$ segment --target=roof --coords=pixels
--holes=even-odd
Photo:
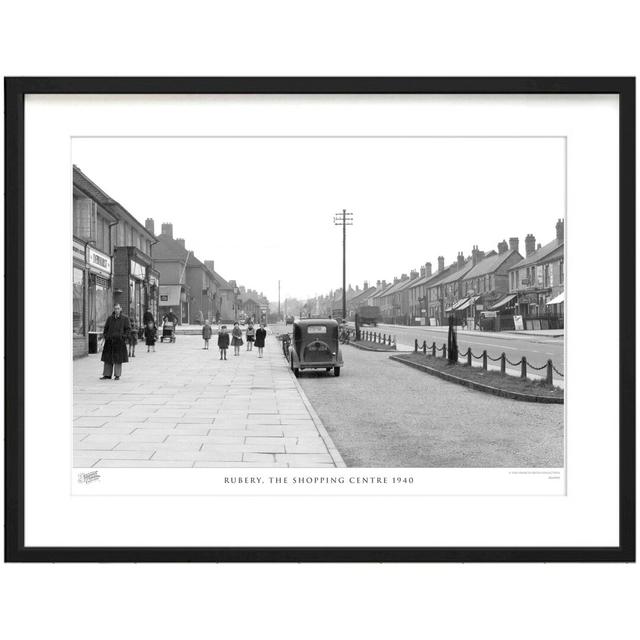
[[[461,279],[473,268],[473,264],[472,259],[469,258],[463,265],[462,268],[455,270],[440,281],[439,284],[448,284],[456,281]],[[457,266],[457,261],[454,265]]]
[[[352,298],[350,302],[354,303],[358,303],[363,301],[369,298],[374,295],[377,289],[374,285],[362,291],[356,296]]]
[[[338,323],[335,319],[323,318],[312,318],[310,319],[303,319],[297,320],[294,324],[304,328],[305,327],[316,325],[323,325],[339,327]]]
[[[557,250],[564,248],[564,241],[556,238],[549,243],[534,252],[529,256],[512,266],[510,269],[518,269],[541,261],[550,256]]]
[[[145,235],[151,240],[156,240],[155,236],[139,221],[119,203],[108,195],[82,172],[75,164],[73,167],[73,185],[84,192],[88,196],[94,200],[104,208],[115,219],[125,218],[128,222],[133,224]]]
[[[404,280],[399,280],[394,283],[383,292],[383,296],[394,294],[404,289],[412,281],[407,278]]]
[[[373,295],[372,294],[371,298],[379,298],[386,294],[394,285],[396,283],[391,283],[382,288]]]
[[[479,262],[470,270],[465,274],[464,279],[469,279],[486,275],[494,272],[503,265],[504,262],[514,255],[521,256],[517,251],[511,249],[501,254],[493,252],[493,255],[490,255]]]

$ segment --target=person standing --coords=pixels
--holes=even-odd
[[[209,348],[209,341],[211,337],[212,333],[212,329],[209,320],[207,319],[204,324],[202,330],[202,336],[204,341],[204,345],[203,349],[208,350]]]
[[[144,329],[145,344],[147,345],[147,352],[151,351],[155,352],[155,345],[157,338],[157,330],[154,321],[150,320],[146,325]]]
[[[128,336],[128,357],[135,357],[135,350],[138,340],[138,328],[135,323],[136,322],[131,322],[130,330]]]
[[[256,330],[255,339],[255,345],[258,349],[258,357],[261,358],[263,357],[263,351],[265,344],[266,333],[267,333],[263,323],[260,323],[260,327]]]
[[[220,350],[220,360],[227,360],[226,353],[229,346],[229,334],[227,333],[227,329],[224,324],[220,329],[218,336],[218,346]]]
[[[143,324],[145,328],[147,326],[149,322],[151,322],[155,325],[155,320],[153,314],[147,306],[143,315]]]
[[[251,351],[254,343],[255,337],[255,329],[252,320],[249,320],[248,325],[246,331],[247,351]]]
[[[243,343],[242,336],[242,330],[240,327],[238,322],[236,321],[233,328],[232,333],[232,344],[234,348],[234,356],[240,356],[240,347]]]
[[[104,344],[101,359],[104,363],[102,379],[111,379],[113,373],[116,380],[118,380],[121,374],[122,364],[128,362],[127,347],[127,341],[130,331],[130,323],[128,317],[124,316],[120,304],[115,304],[113,314],[107,318],[103,331]]]

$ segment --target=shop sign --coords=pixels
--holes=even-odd
[[[108,256],[88,246],[87,251],[87,261],[90,267],[104,273],[111,274],[111,258]]]
[[[74,240],[73,243],[73,253],[74,257],[76,257],[84,261],[85,257],[85,248],[83,244],[79,242]]]

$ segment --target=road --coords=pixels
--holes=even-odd
[[[465,351],[470,345],[474,354],[480,355],[485,348],[490,356],[496,358],[504,352],[507,358],[513,362],[519,361],[523,355],[535,366],[543,366],[550,358],[558,370],[564,373],[564,339],[532,336],[520,336],[513,334],[496,335],[495,333],[487,334],[481,332],[471,335],[459,332],[457,333],[459,349]],[[414,340],[418,339],[421,346],[424,339],[429,346],[434,340],[439,347],[447,341],[447,333],[441,329],[416,326],[410,327],[399,325],[379,324],[377,328],[370,329],[375,331],[395,335],[399,345],[404,345],[413,348]],[[506,365],[514,370],[519,368]],[[364,331],[370,328],[364,327]]]
[[[304,372],[299,379],[299,383],[316,411],[348,467],[558,467],[563,465],[563,440],[564,406],[521,402],[474,391],[416,370],[389,359],[388,353],[370,352],[347,346],[343,348],[344,365],[339,378],[324,373]]]

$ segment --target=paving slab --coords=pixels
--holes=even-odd
[[[124,364],[121,380],[99,380],[102,368],[98,354],[74,360],[74,467],[226,467],[309,467],[344,466],[343,460],[282,357],[279,343],[271,333],[267,338],[264,358],[258,358],[257,349],[220,362],[217,349],[202,350],[200,336],[180,335],[175,344],[158,344],[154,354],[138,348],[135,358]]]

